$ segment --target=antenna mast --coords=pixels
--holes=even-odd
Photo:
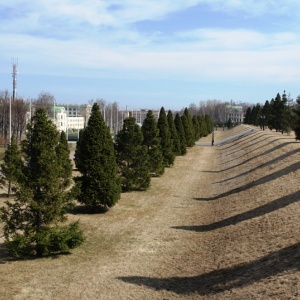
[[[12,59],[13,70],[12,74],[13,80],[13,94],[12,98],[13,102],[15,101],[17,94],[17,73],[18,59]]]

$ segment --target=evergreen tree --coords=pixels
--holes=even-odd
[[[246,124],[250,125],[250,119],[251,111],[251,107],[248,107],[246,111],[244,122]]]
[[[142,145],[143,139],[143,135],[141,131],[140,127],[136,122],[135,118],[130,116],[130,117],[125,119],[123,125],[123,129],[119,131],[116,137],[115,145],[117,162],[121,179],[121,186],[124,191],[141,190],[147,189],[150,185],[150,172],[149,159],[146,146]]]
[[[171,111],[172,110],[169,110],[167,116],[168,121],[169,129],[171,135],[172,145],[172,150],[173,152],[176,156],[181,154],[180,141],[180,139],[175,126],[173,115]]]
[[[271,109],[271,114],[269,122],[269,125],[270,129],[274,129],[277,131],[281,131],[283,130],[284,114],[286,102],[282,101],[280,94],[278,93],[275,99],[272,99],[270,103]]]
[[[7,183],[7,196],[10,197],[12,185],[16,183],[18,177],[20,177],[22,162],[19,149],[14,135],[13,135],[11,139],[11,143],[7,146],[7,148],[5,152],[4,161],[1,165],[2,180],[3,182],[1,183]]]
[[[160,111],[160,112],[157,124],[159,131],[160,143],[162,151],[164,166],[168,167],[174,164],[175,156],[172,150],[172,145],[171,134],[169,128],[169,126],[166,113],[164,107],[162,107]]]
[[[295,133],[295,136],[296,140],[300,140],[300,94],[296,99],[296,104],[293,110],[294,116],[294,124],[293,129]]]
[[[28,124],[26,138],[21,145],[21,151],[24,157],[20,172],[16,178],[16,197],[13,202],[6,202],[6,206],[1,208],[1,219],[5,224],[4,229],[5,243],[10,254],[14,257],[18,258],[33,255],[39,257],[53,253],[65,252],[80,245],[83,241],[82,234],[78,227],[78,222],[63,226],[61,222],[66,221],[66,211],[71,205],[71,199],[69,193],[65,190],[66,185],[61,182],[66,182],[70,178],[65,179],[66,173],[61,173],[61,159],[57,154],[56,150],[59,144],[59,136],[55,125],[47,117],[46,112],[42,109],[38,109],[30,124]]]
[[[227,122],[227,128],[230,129],[233,127],[233,123],[230,117]]]
[[[176,113],[174,121],[175,126],[180,140],[180,155],[185,155],[187,153],[186,144],[185,134],[180,115],[177,113]]]
[[[200,126],[200,137],[205,137],[209,134],[208,133],[206,122],[204,115],[200,115],[202,116],[198,116],[198,118]]]
[[[75,155],[74,159],[76,168],[80,169],[84,168],[84,164],[86,162],[84,161],[85,157],[84,155],[85,151],[84,147],[81,147],[82,138],[84,129],[81,129],[79,132],[79,134],[77,142],[76,141]]]
[[[253,106],[251,111],[250,118],[250,124],[255,125],[253,126],[258,126],[260,121],[261,113],[261,108],[260,104],[255,104],[257,105]]]
[[[212,133],[214,128],[213,129],[214,125],[212,119],[210,115],[205,115],[205,121],[208,133]]]
[[[144,140],[143,141],[143,145],[147,146],[149,156],[150,168],[150,172],[154,175],[158,176],[163,174],[164,172],[164,166],[162,152],[161,148],[159,135],[159,131],[157,127],[157,123],[152,111],[153,110],[149,110],[143,123],[141,128],[143,135]]]
[[[181,117],[182,121],[183,129],[184,127],[185,136],[187,147],[191,147],[194,146],[195,142],[195,134],[192,119],[188,109],[186,108],[185,107],[184,113]]]
[[[261,119],[262,124],[262,127],[266,127],[269,126],[269,121],[271,113],[270,113],[271,111],[270,104],[268,100],[267,99],[263,107],[262,108],[261,112],[262,116],[261,114],[262,120]]]
[[[289,133],[292,127],[294,127],[294,121],[292,109],[293,103],[292,105],[293,100],[289,97],[288,98],[284,90],[284,92],[282,96],[282,104],[283,108],[282,117],[282,133],[285,132]]]
[[[82,176],[75,178],[76,186],[79,190],[78,201],[88,206],[94,212],[99,211],[106,211],[111,207],[116,204],[120,197],[121,190],[118,176],[117,174],[118,170],[114,150],[114,144],[109,129],[105,123],[100,111],[99,106],[96,102],[92,107],[92,111],[87,125],[80,135],[75,152],[75,163],[77,168],[80,172]]]
[[[70,157],[70,151],[67,140],[66,135],[64,131],[62,131],[60,135],[60,138],[58,146],[56,148],[56,153],[59,160],[59,163],[57,167],[60,169],[62,180],[61,185],[62,183],[62,187],[67,187],[70,185],[72,176],[72,163]]]
[[[200,128],[199,120],[197,116],[195,114],[192,118],[193,125],[195,134],[195,138],[194,136],[195,141],[199,140],[200,138],[201,133]]]

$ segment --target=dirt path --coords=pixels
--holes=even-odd
[[[121,200],[111,211],[104,215],[71,214],[70,219],[79,219],[87,239],[85,244],[68,256],[29,261],[12,262],[6,261],[0,246],[0,299],[178,299],[300,299],[299,195],[300,159],[299,143],[295,143],[294,138],[257,130],[220,146],[192,147],[186,156],[177,158],[175,165],[160,178],[154,178],[148,192],[122,194]],[[215,132],[215,140],[224,138],[233,132]]]

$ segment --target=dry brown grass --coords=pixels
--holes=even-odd
[[[150,191],[125,193],[117,205],[104,215],[69,214],[71,220],[79,219],[87,240],[83,246],[73,251],[71,255],[36,260],[16,261],[7,261],[2,244],[0,248],[0,299],[189,299],[300,299],[300,275],[299,212],[300,144],[292,137],[273,132],[258,130],[219,147],[192,147],[186,156],[177,158],[174,167],[167,169],[162,178],[153,178]],[[246,128],[241,126],[228,132],[216,131],[215,141]]]

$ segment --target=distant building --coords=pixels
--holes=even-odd
[[[61,104],[63,105],[59,105],[64,107],[68,118],[68,123],[72,124],[72,127],[68,126],[68,128],[73,128],[74,125],[78,130],[78,123],[76,126],[76,121],[80,120],[79,121],[79,123],[81,123],[81,119],[76,120],[78,119],[75,118],[83,118],[84,120],[84,126],[81,128],[80,129],[84,128],[86,126],[91,113],[92,106],[88,104],[88,105],[68,104]]]
[[[55,117],[54,122],[56,125],[59,132],[63,131],[73,133],[78,132],[86,126],[89,117],[91,112],[91,106],[89,105],[59,105],[55,106]]]
[[[243,110],[242,106],[226,105],[225,112],[225,117],[226,123],[230,118],[232,122],[234,124],[241,124],[243,121]]]
[[[67,138],[73,140],[77,140],[79,136],[79,131],[87,126],[88,121],[91,114],[92,106],[90,105],[62,104],[56,104],[53,108],[55,112],[53,120],[53,113],[51,118],[56,126],[58,131],[61,132],[63,131],[67,133]],[[115,135],[123,126],[123,122],[125,118],[129,117],[130,113],[136,120],[137,124],[142,125],[150,109],[130,110],[120,110],[116,109],[113,111],[108,111],[108,113],[103,112],[103,117],[105,122],[109,128],[112,135]],[[156,120],[158,120],[160,110],[151,110]],[[31,113],[29,111],[27,114],[27,122],[29,122]]]
[[[55,106],[55,117],[54,122],[56,125],[57,129],[60,133],[62,131],[66,132],[67,128],[67,117],[66,112],[64,107],[59,106]]]
[[[131,116],[135,118],[136,119],[136,123],[140,125],[140,127],[143,123],[149,110],[151,110],[153,114],[157,121],[159,117],[159,110],[145,109],[141,109],[139,110],[131,110],[121,111],[123,118],[127,118],[131,113]]]

